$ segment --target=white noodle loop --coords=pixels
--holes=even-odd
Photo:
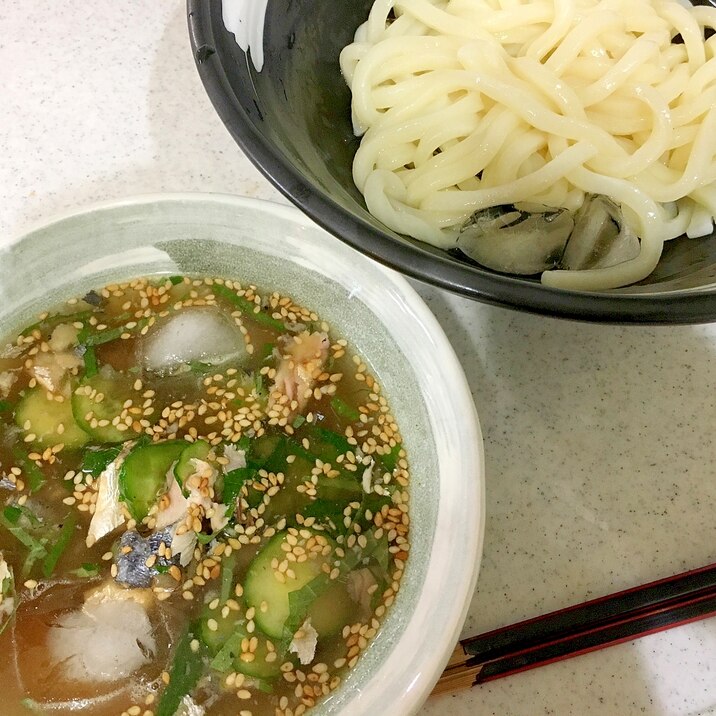
[[[353,176],[370,212],[391,229],[445,249],[455,246],[460,227],[477,211],[494,205],[530,202],[577,211],[588,193],[603,193],[619,204],[640,239],[640,256],[608,268],[580,271],[551,270],[542,274],[544,284],[587,291],[613,288],[644,279],[657,265],[665,241],[680,235],[702,236],[712,232],[716,195],[716,38],[704,39],[706,30],[716,29],[716,7],[687,8],[673,0],[375,0],[368,19],[341,54],[341,69],[351,89],[354,130],[363,139],[354,159]]]

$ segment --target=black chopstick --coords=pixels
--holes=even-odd
[[[716,563],[656,581],[521,622],[461,641],[434,691],[438,693],[467,687],[630,640],[716,614]]]

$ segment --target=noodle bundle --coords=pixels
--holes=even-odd
[[[370,212],[391,229],[442,248],[454,247],[461,228],[475,212],[498,205],[526,202],[578,211],[589,194],[603,194],[618,204],[640,241],[638,256],[608,268],[544,271],[541,282],[551,286],[587,290],[609,289],[639,281],[654,270],[666,241],[680,235],[701,236],[711,233],[716,209],[716,37],[705,38],[716,25],[716,7],[685,7],[675,0],[375,0],[368,19],[340,55],[341,69],[351,89],[354,130],[362,139],[353,163],[353,176]]]

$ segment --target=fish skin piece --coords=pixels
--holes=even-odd
[[[144,538],[135,531],[127,531],[121,537],[119,551],[115,559],[117,574],[115,578],[117,582],[134,588],[151,586],[153,579],[159,572],[157,567],[168,567],[178,563],[178,556],[167,559],[158,555],[159,546],[162,541],[169,548],[172,543],[172,532],[168,529],[151,533],[148,537]],[[156,555],[156,561],[152,567],[147,567],[146,560],[152,555]],[[121,551],[125,547],[131,547],[132,551],[125,554]]]

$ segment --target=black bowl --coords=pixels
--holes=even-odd
[[[264,31],[264,66],[259,73],[222,21],[221,0],[188,0],[188,20],[193,52],[202,81],[220,117],[245,153],[273,184],[321,226],[361,252],[412,277],[477,300],[531,312],[583,320],[620,323],[695,323],[716,320],[716,240],[710,236],[700,239],[679,238],[667,243],[658,268],[643,282],[623,289],[590,293],[547,288],[534,279],[499,274],[461,261],[445,252],[396,233],[371,216],[352,179],[351,168],[358,141],[351,130],[350,93],[340,73],[338,58],[341,49],[351,41],[355,30],[366,18],[373,0],[269,0]]]

